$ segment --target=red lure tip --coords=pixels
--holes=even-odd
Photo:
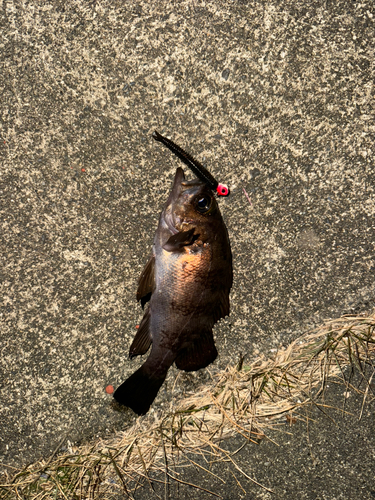
[[[228,196],[229,194],[229,189],[226,185],[222,184],[218,184],[218,185],[216,189],[218,196]]]

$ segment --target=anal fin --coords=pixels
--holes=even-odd
[[[188,346],[180,350],[175,360],[175,364],[178,369],[186,371],[195,371],[204,368],[213,362],[216,358],[218,353],[214,341],[212,331],[200,332],[199,337],[195,338]]]
[[[230,310],[229,299],[229,289],[224,289],[219,292],[217,299],[215,308],[213,310],[213,318],[215,323],[221,319],[229,315]]]

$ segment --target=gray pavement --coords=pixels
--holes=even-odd
[[[192,500],[213,500],[214,496],[208,491],[220,495],[224,500],[241,499],[325,500],[348,499],[372,500],[375,496],[375,477],[374,473],[375,445],[375,422],[373,408],[366,407],[360,423],[358,419],[358,409],[362,404],[362,398],[353,392],[345,394],[343,386],[330,383],[324,402],[325,407],[306,407],[296,414],[292,424],[286,421],[280,423],[277,429],[267,433],[268,438],[257,444],[245,444],[245,440],[238,435],[227,443],[220,443],[223,448],[233,453],[232,459],[241,472],[232,463],[210,463],[210,456],[206,461],[195,454],[192,458],[200,467],[190,467],[181,470],[170,463],[171,473],[181,480],[205,489],[205,491],[169,480],[169,498]],[[164,498],[165,486],[165,476],[161,473],[152,475],[153,489],[147,483],[134,494],[135,500],[145,500],[149,498]],[[209,469],[209,473],[204,471],[202,467]]]
[[[374,90],[375,9],[373,1],[192,1],[66,1],[3,1],[0,7],[0,348],[0,463],[17,467],[51,453],[62,439],[81,440],[108,434],[132,422],[133,415],[114,412],[104,388],[122,382],[141,362],[128,360],[127,351],[142,313],[135,300],[136,282],[148,255],[161,207],[167,197],[178,160],[150,138],[154,128],[173,139],[204,163],[219,180],[231,186],[231,197],[220,202],[232,243],[235,279],[231,299],[231,316],[214,328],[219,355],[212,371],[236,362],[243,353],[250,360],[260,353],[270,354],[325,318],[373,310],[375,305]],[[343,489],[340,495],[307,492],[308,484],[291,475],[288,480],[302,492],[298,498],[356,498]],[[172,369],[165,388],[155,402],[155,408],[163,408],[177,371]],[[303,460],[297,425],[288,453]],[[366,433],[373,420],[373,405],[368,419],[357,423],[357,433]],[[204,370],[186,379],[186,389],[208,377]],[[374,433],[369,434],[369,457],[374,455]],[[358,498],[372,498],[375,490],[368,485],[367,495]],[[287,474],[280,462],[277,474]],[[329,438],[317,446],[330,447]],[[285,491],[280,498],[295,498]]]

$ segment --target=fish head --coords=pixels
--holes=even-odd
[[[172,189],[164,208],[161,217],[172,234],[196,228],[196,233],[203,235],[202,229],[208,226],[214,227],[216,222],[222,222],[220,211],[213,191],[200,179],[186,180],[183,169],[179,167],[176,172]]]

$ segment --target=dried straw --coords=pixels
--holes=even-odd
[[[222,460],[229,462],[237,472],[267,490],[244,472],[236,462],[233,454],[228,453],[221,444],[224,439],[237,434],[243,436],[248,441],[259,441],[286,416],[292,422],[294,412],[308,404],[319,405],[319,397],[325,389],[328,378],[335,379],[348,388],[363,393],[363,403],[359,415],[360,419],[366,399],[370,396],[370,384],[375,372],[373,361],[375,346],[375,313],[367,317],[344,316],[300,337],[287,348],[279,351],[273,359],[259,358],[249,365],[229,367],[215,376],[211,385],[206,385],[193,395],[175,403],[162,417],[148,416],[138,418],[131,427],[107,440],[101,439],[91,446],[71,447],[69,452],[28,466],[0,485],[0,499],[85,499],[110,498],[111,494],[121,493],[130,499],[138,487],[145,482],[153,489],[158,480],[163,482],[167,499],[171,480],[187,484],[178,477],[178,468],[189,465],[203,469],[211,475],[210,464]],[[361,391],[352,385],[350,376],[345,375],[347,367],[355,368],[366,383]],[[203,466],[194,457],[205,458],[208,467]],[[163,473],[162,480],[154,478],[157,472]],[[201,490],[208,491],[198,485],[190,485]],[[244,490],[236,477],[239,487]],[[220,496],[213,492],[208,492],[215,496]]]

